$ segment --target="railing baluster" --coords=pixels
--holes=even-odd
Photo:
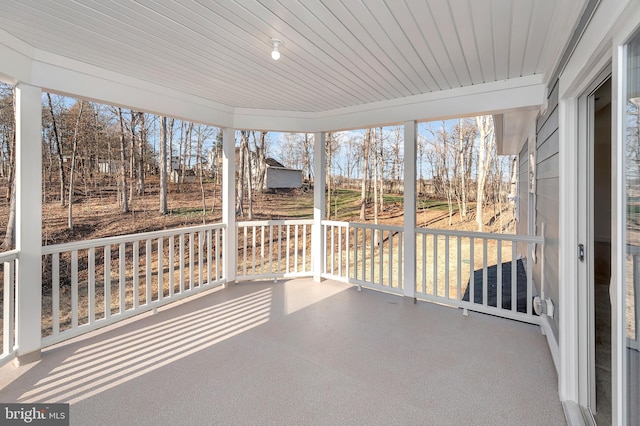
[[[427,235],[425,232],[422,236],[422,291],[425,295],[428,294],[427,287],[427,266],[428,262],[427,255]]]
[[[216,235],[215,245],[216,261],[215,266],[216,264],[216,281],[219,280],[222,276],[220,265],[220,257],[221,251],[220,244],[221,246],[220,237],[220,229],[216,229],[215,235]]]
[[[152,243],[151,239],[146,239],[145,262],[146,269],[145,274],[146,282],[145,284],[146,288],[145,301],[147,305],[151,304],[152,300],[152,265],[153,261],[152,248]]]
[[[185,263],[184,254],[185,236],[182,232],[179,236],[179,284],[178,282],[179,288],[179,292],[180,294],[184,293],[185,289]]]
[[[469,260],[470,264],[469,293],[469,302],[473,304],[475,303],[475,270],[474,255],[475,247],[474,238],[470,236],[469,241]]]
[[[71,298],[72,320],[72,328],[76,328],[78,325],[78,313],[79,309],[78,290],[78,251],[74,249],[71,253]]]
[[[502,309],[502,249],[502,240],[497,240],[497,269],[496,290],[497,294],[496,299],[496,308]]]
[[[265,236],[265,227],[263,224],[261,227],[261,241],[260,245],[261,249],[260,264],[260,273],[264,273],[264,264]]]
[[[382,229],[378,230],[379,235],[378,246],[379,254],[378,252],[379,264],[379,281],[380,285],[384,285],[384,274],[383,270],[384,262],[383,260],[384,256],[384,234]],[[391,282],[388,286],[391,287]]]
[[[158,262],[157,270],[158,270],[157,280],[158,284],[158,301],[162,301],[164,296],[164,246],[163,241],[164,239],[161,235],[157,240]]]
[[[247,276],[247,248],[248,230],[246,226],[243,229],[244,238],[243,245],[243,274]]]
[[[301,269],[305,272],[310,271],[307,267],[306,257],[307,243],[307,225],[303,225],[303,243],[302,262],[303,268]]]
[[[195,286],[194,265],[194,246],[195,232],[190,232],[189,235],[189,290],[193,290]]]
[[[444,297],[449,300],[449,281],[450,257],[449,236],[447,235],[444,236],[445,240],[445,293]]]
[[[351,251],[350,244],[350,234],[351,234],[349,225],[348,223],[345,227],[346,239],[346,267],[345,272],[347,280],[350,278],[350,260],[351,256],[350,255]]]
[[[334,264],[335,250],[335,241],[334,239],[335,229],[334,225],[331,225],[329,229],[330,229],[331,238],[330,249],[329,253],[331,253],[330,256],[330,274],[334,274],[335,272]]]
[[[206,233],[207,247],[207,254],[206,258],[207,270],[207,284],[211,284],[215,281],[212,277],[212,264],[213,256],[212,257],[213,242],[212,244],[213,231],[209,228]]]
[[[457,237],[457,271],[456,269],[457,275],[457,300],[462,300],[463,295],[461,290],[462,282],[462,256],[461,237],[459,234]]]
[[[298,253],[299,235],[298,237],[299,231],[299,225],[295,223],[294,228],[294,272],[298,272]]]
[[[394,244],[393,246],[394,238],[394,232],[390,230],[388,234],[389,235],[388,246],[389,247],[388,254],[388,279],[389,287],[393,287],[393,258]]]
[[[198,234],[198,286],[199,288],[203,286],[203,276],[204,266],[203,264],[204,260],[203,253],[205,245],[204,244],[204,232],[200,231]]]
[[[281,231],[282,233],[281,225],[278,225],[278,242],[277,246],[278,250],[278,260],[277,265],[276,272],[280,272],[281,271],[282,251],[282,242]]]
[[[286,244],[285,253],[286,265],[284,269],[288,274],[290,271],[290,225],[286,224]]]
[[[511,279],[511,312],[517,312],[517,265],[516,248],[516,244],[513,244],[512,251]]]
[[[135,241],[133,244],[133,268],[132,272],[133,276],[133,309],[137,310],[139,303],[139,242]]]
[[[399,237],[398,246],[398,261],[397,259],[398,265],[397,264],[398,273],[398,287],[401,289],[405,288],[404,287],[403,276],[403,254],[402,256],[403,250],[403,233],[404,232],[400,231],[398,233]]]
[[[343,228],[342,226],[338,226],[337,231],[338,229],[338,276],[342,277],[343,265],[343,251],[344,251],[342,242],[343,240]]]
[[[119,248],[119,313],[124,313],[126,309],[125,301],[126,299],[126,251],[126,247],[125,243],[120,243]]]
[[[438,262],[438,245],[439,235],[434,233],[433,238],[433,260],[434,258],[433,265],[433,295],[438,297],[438,282],[437,278]]]
[[[175,284],[175,263],[174,259],[175,251],[175,240],[173,234],[169,238],[169,252],[168,250],[169,257],[168,261],[169,275],[169,297],[172,298],[174,294]]]
[[[527,275],[527,285],[526,292],[527,296],[526,301],[526,314],[530,316],[532,313],[532,293],[533,281],[532,261],[526,261],[527,267],[526,273]],[[531,249],[531,254],[528,259],[532,259],[533,253],[535,249],[535,244],[530,243]]]
[[[488,281],[487,258],[487,244],[488,242],[486,238],[483,238],[483,280],[482,284],[483,290],[483,305],[486,306],[488,305]]]
[[[111,245],[104,245],[104,256],[103,261],[104,277],[103,275],[104,283],[104,316],[107,320],[111,315]]]
[[[59,253],[54,253],[50,256],[52,256],[52,333],[56,336],[59,332],[60,306],[60,280],[59,257]]]
[[[8,262],[4,262],[3,271],[4,284],[3,291],[3,355],[13,352],[14,348],[15,340],[14,332],[15,328],[15,299],[14,295],[15,291],[15,259]]]
[[[273,238],[274,240],[273,231],[273,225],[270,225],[269,234],[269,274],[273,273]]]
[[[354,279],[358,280],[358,270],[359,272],[358,263],[358,255],[359,251],[358,244],[358,232],[359,234],[358,228],[354,226],[353,231],[354,229],[354,269],[353,267],[354,273]]]
[[[370,276],[370,281],[371,283],[375,283],[375,237],[376,237],[374,229],[369,229],[370,241]]]
[[[251,268],[252,274],[255,274],[256,260],[256,251],[257,247],[256,242],[256,228],[255,224],[252,228],[252,242],[251,247],[252,245],[251,262]]]
[[[95,247],[88,248],[88,277],[87,281],[88,287],[88,304],[89,308],[88,317],[88,322],[91,324],[95,322],[95,294],[96,296],[95,287]]]

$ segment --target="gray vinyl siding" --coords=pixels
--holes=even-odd
[[[518,211],[517,234],[522,235],[528,235],[528,219],[529,208],[528,204],[529,196],[529,163],[528,142],[526,139],[518,156],[518,194],[517,192]],[[519,244],[517,251],[519,256],[526,256],[526,244]]]
[[[543,222],[545,226],[545,249],[544,254],[545,276],[545,290],[547,297],[551,298],[556,309],[554,319],[556,340],[558,336],[558,320],[561,313],[557,311],[559,304],[559,200],[559,140],[558,97],[558,84],[556,80],[549,91],[547,112],[537,119],[536,136],[536,234],[541,234]],[[533,266],[533,277],[539,290],[541,274],[540,247],[537,247],[536,254],[537,261]]]

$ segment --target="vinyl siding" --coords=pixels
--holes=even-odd
[[[545,290],[547,297],[551,298],[556,308],[556,313],[553,320],[555,337],[558,338],[558,320],[561,313],[557,311],[559,304],[559,211],[559,140],[558,97],[558,84],[557,79],[550,88],[549,93],[547,111],[537,120],[536,144],[536,234],[540,234],[542,230],[542,223],[545,223],[545,250],[544,254],[545,274]],[[533,266],[533,277],[539,289],[541,274],[540,247],[537,247],[536,254],[537,261]]]

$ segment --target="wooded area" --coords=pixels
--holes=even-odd
[[[79,199],[97,196],[115,196],[124,221],[135,208],[137,200],[149,193],[148,182],[152,177],[158,196],[157,212],[164,215],[171,212],[168,206],[171,192],[196,191],[200,200],[201,222],[219,220],[213,213],[221,207],[222,133],[218,128],[171,118],[44,93],[42,107],[42,184],[44,205],[55,203],[67,211],[66,228],[74,230],[74,206]],[[476,220],[478,231],[483,229],[483,209],[493,206],[495,219],[500,218],[513,192],[514,163],[508,158],[497,156],[492,117],[478,117],[432,123],[419,123],[416,160],[418,198],[447,201],[449,226],[455,226],[454,216],[461,222]],[[402,195],[404,159],[402,125],[326,134],[327,219],[343,217],[345,207],[360,213],[349,220],[378,222],[380,215],[388,209],[384,202],[391,196]],[[248,220],[265,218],[262,207],[255,211],[256,193],[264,190],[268,158],[276,156],[288,169],[299,170],[302,176],[302,191],[310,191],[313,185],[313,134],[278,134],[245,130],[236,132],[236,215]],[[14,96],[13,87],[0,83],[0,177],[4,184],[9,213],[3,249],[13,247],[15,142]],[[359,190],[360,198],[357,203],[343,207],[340,194],[342,190]]]

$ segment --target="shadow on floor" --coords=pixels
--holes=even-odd
[[[526,313],[527,307],[527,277],[522,259],[517,259],[516,282],[517,312]],[[502,309],[511,309],[512,297],[512,287],[511,282],[512,266],[512,262],[505,262],[501,264],[502,276],[501,290],[502,294]],[[498,265],[487,266],[487,302],[488,306],[497,307],[497,297]],[[473,303],[478,304],[483,304],[483,269],[474,270],[474,292]],[[468,281],[462,300],[464,301],[470,301],[470,283]]]

